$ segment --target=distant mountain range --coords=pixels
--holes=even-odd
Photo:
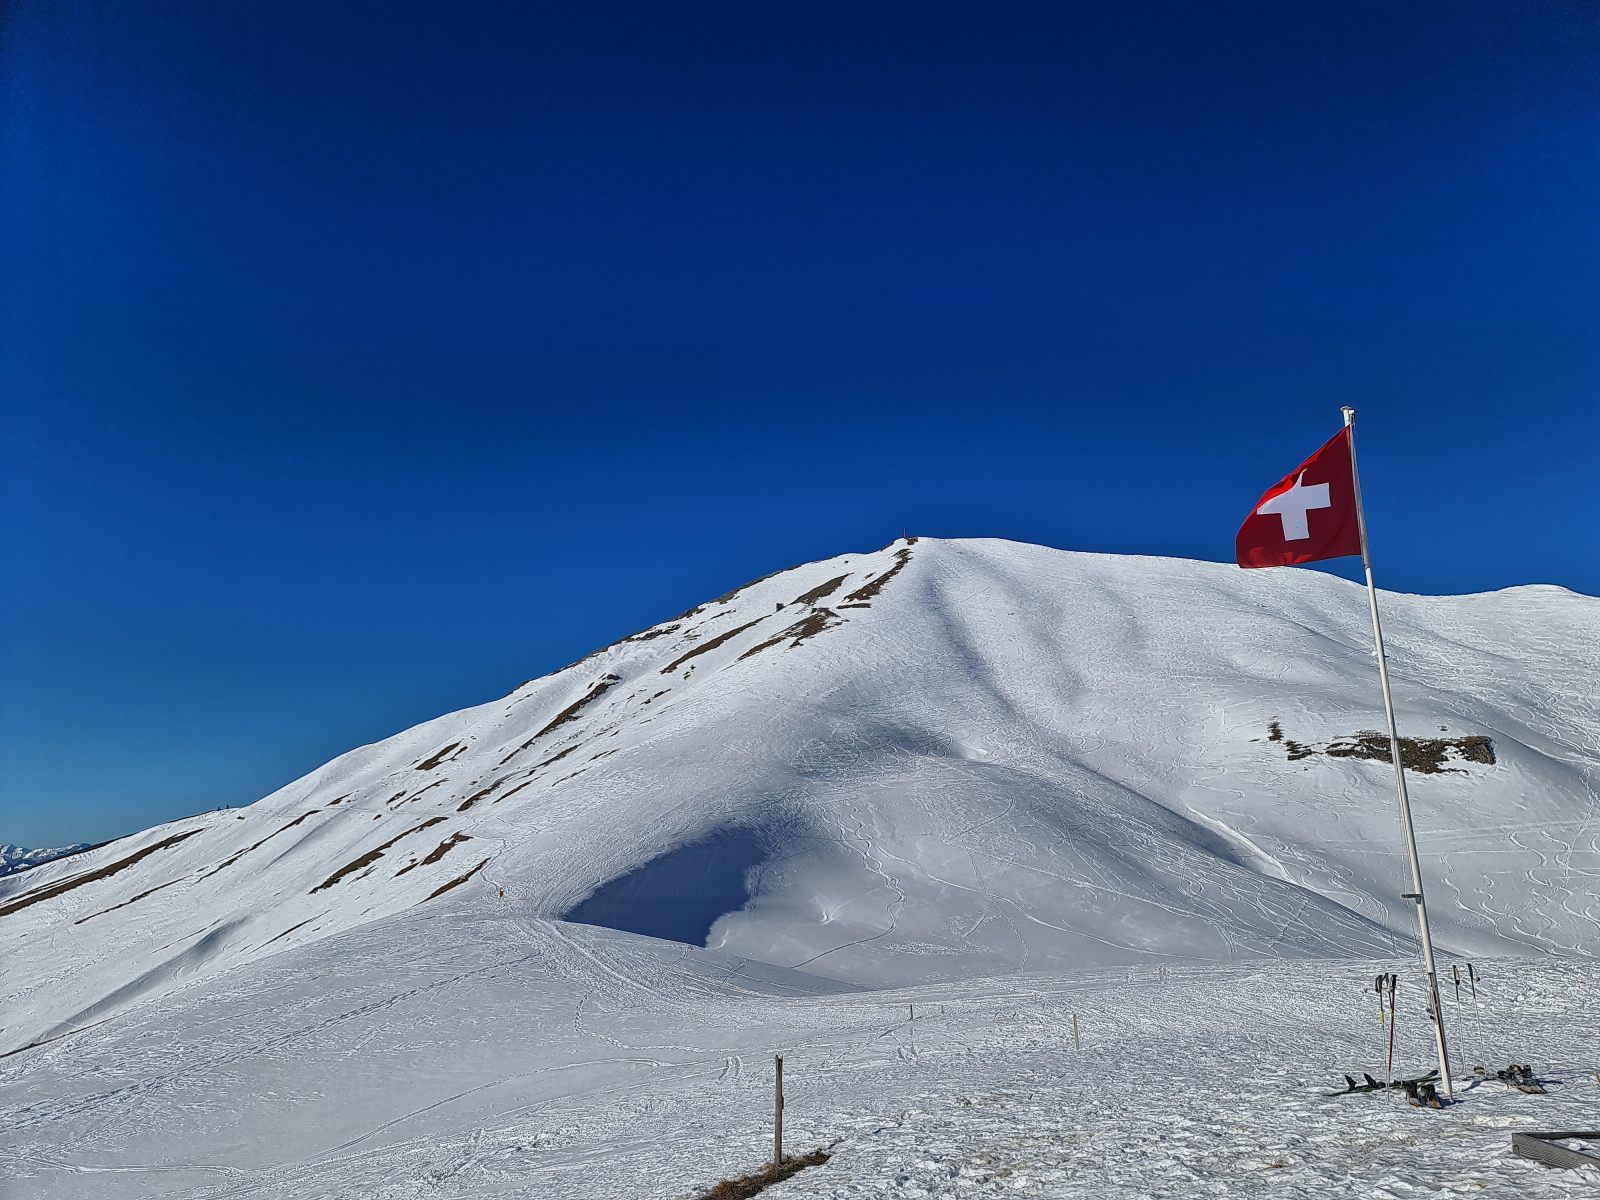
[[[0,877],[31,868],[88,849],[88,842],[65,847],[48,849],[32,849],[10,844],[0,844]]]
[[[523,919],[611,926],[871,988],[1035,970],[1196,961],[1408,955],[1415,928],[1386,746],[1364,589],[1328,574],[1159,558],[1073,553],[999,540],[910,540],[789,569],[736,589],[492,701],[351,751],[251,806],[188,817],[0,882],[0,1052],[58,1037],[208,975],[338,935],[342,953],[359,954],[375,924],[414,907],[518,912]],[[1546,585],[1456,597],[1386,594],[1384,617],[1435,936],[1445,954],[1600,954],[1600,600]],[[550,585],[583,605],[585,580]]]

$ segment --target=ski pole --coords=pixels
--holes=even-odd
[[[1467,965],[1472,997],[1476,1002],[1477,997],[1474,965],[1469,961]]]
[[[1456,998],[1458,1005],[1460,1002],[1460,991],[1461,981],[1459,965],[1453,963],[1452,966]]]
[[[1396,1019],[1397,975],[1391,973],[1388,977],[1389,989],[1389,1030],[1387,1072],[1387,1084],[1392,1088],[1393,1080],[1393,1060]]]

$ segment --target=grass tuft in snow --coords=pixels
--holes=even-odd
[[[804,1169],[826,1163],[831,1156],[819,1148],[810,1154],[801,1156],[786,1156],[782,1162],[769,1164],[762,1171],[736,1179],[721,1181],[698,1200],[745,1200],[756,1195],[768,1187],[791,1177]]]

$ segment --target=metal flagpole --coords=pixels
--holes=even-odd
[[[1402,751],[1393,708],[1388,671],[1371,563],[1356,461],[1353,426],[1355,410],[1345,405],[1342,410],[1348,434],[1359,536],[1374,639],[1394,767],[1400,816],[1405,836],[1413,890],[1404,897],[1415,901],[1419,931],[1435,1029],[1441,1083],[1447,1097],[1453,1097],[1453,1084],[1447,1049],[1442,1007],[1439,996],[1436,969],[1424,896],[1421,870],[1402,762]]]

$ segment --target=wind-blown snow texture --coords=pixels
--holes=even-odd
[[[464,1148],[462,1162],[537,1160],[556,1113],[573,1128],[623,1080],[665,1072],[623,1092],[665,1098],[698,1054],[729,1047],[729,1064],[784,1037],[853,1072],[878,1059],[851,1048],[887,1002],[852,989],[922,985],[923,1002],[958,997],[980,1025],[1027,988],[1044,995],[1182,968],[1204,1036],[1240,1005],[1241,979],[1292,997],[1267,1014],[1288,1054],[1310,1052],[1295,1006],[1319,1004],[1314,958],[1405,962],[1413,947],[1387,763],[1304,752],[1381,724],[1363,591],[1329,575],[1074,553],[994,541],[908,541],[775,574],[484,704],[349,753],[248,808],[186,819],[0,881],[0,1052],[32,1047],[0,1064],[28,1098],[5,1116],[36,1195],[188,1194],[212,1170],[217,1195],[383,1194],[340,1172],[383,1145],[382,1172],[441,1169],[383,1123],[416,1108],[379,1085],[415,1075],[450,1112],[433,1129],[484,1131],[513,1108],[527,1118],[505,1146]],[[1551,586],[1463,597],[1384,597],[1402,733],[1419,738],[1490,737],[1493,763],[1458,756],[1410,779],[1437,938],[1446,954],[1593,956],[1600,913],[1600,602]],[[145,1124],[154,1099],[194,1168],[185,1175],[82,1175],[163,1160]],[[561,1195],[593,1148],[539,1183],[510,1169],[486,1194]],[[1570,1015],[1587,967],[1532,967],[1554,1013]],[[794,1195],[851,1195],[836,1162],[782,1185]],[[522,1074],[500,1045],[508,1012],[531,1039],[550,1041]],[[627,929],[707,936],[706,951],[566,923],[569,914]],[[984,1056],[978,1086],[1014,1097],[1031,1088]],[[1178,1039],[1184,1005],[1146,985],[1145,1004]],[[314,1161],[304,1190],[265,1181],[273,1165]],[[203,1094],[278,1130],[263,1147]],[[1101,972],[1047,982],[981,981],[1014,971]],[[134,1047],[171,1047],[173,1067],[118,1059]],[[969,1024],[951,1036],[995,1050],[994,1031]],[[1145,1054],[1135,1029],[1123,1024],[1117,1054]],[[276,1110],[294,1103],[322,1114],[304,1125]],[[1560,1022],[1532,1036],[1553,1055]],[[1336,972],[1343,997],[1366,966]],[[422,1023],[398,1034],[389,1007]]]

